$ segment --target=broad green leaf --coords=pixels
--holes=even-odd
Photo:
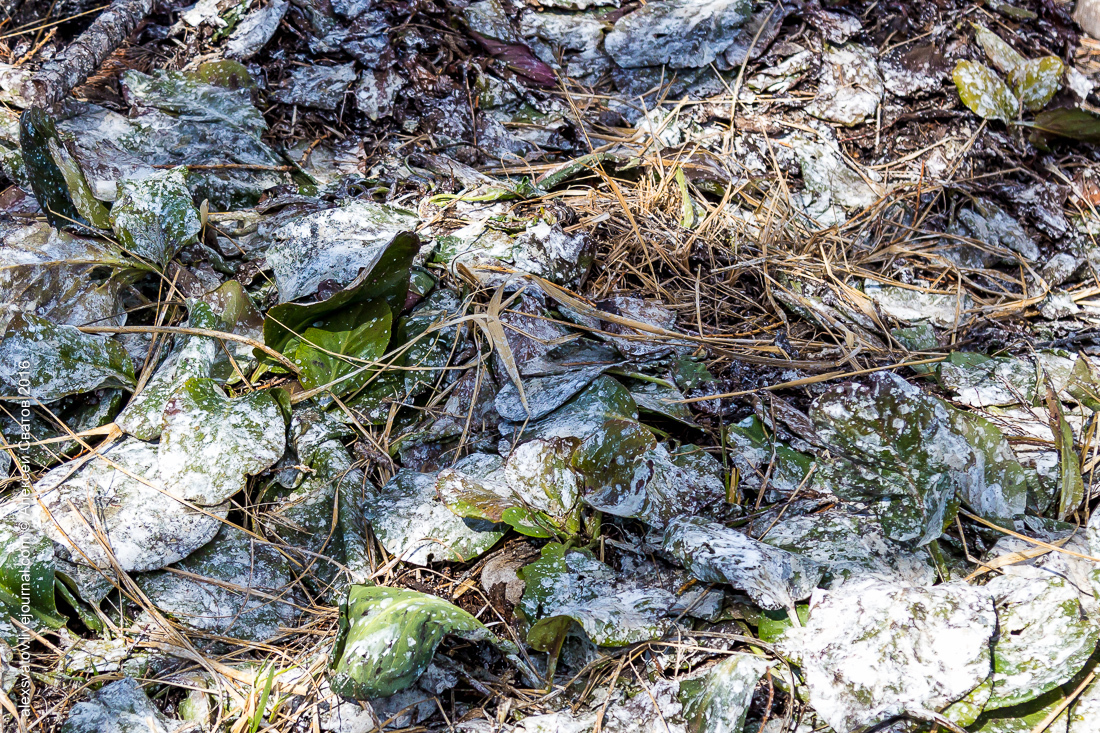
[[[201,222],[186,183],[186,168],[179,167],[136,180],[128,180],[120,182],[118,198],[110,212],[110,224],[120,244],[128,251],[162,268],[184,246],[195,242],[201,229]]]
[[[992,10],[999,12],[1008,17],[1020,20],[1033,20],[1038,17],[1034,11],[1004,2],[1001,0],[985,0],[985,5]]]
[[[378,367],[368,367],[367,362],[375,362],[383,356],[390,341],[392,312],[385,300],[378,299],[355,304],[326,319],[318,321],[289,343],[286,354],[300,369],[300,380],[305,389],[314,389],[344,378],[329,388],[335,395],[341,396],[355,392],[366,384]]]
[[[1022,512],[1024,504],[1018,464],[995,425],[958,416],[954,409],[891,373],[869,377],[865,383],[841,385],[824,392],[812,405],[809,416],[832,452],[844,459],[820,465],[812,482],[844,499],[865,502],[889,500],[873,508],[884,521],[891,539],[926,544],[940,536],[946,523],[952,520],[960,498],[995,519]]]
[[[640,410],[674,420],[690,427],[698,427],[689,406],[681,402],[685,397],[678,389],[660,384],[647,382],[639,382],[631,386],[631,394]]]
[[[450,634],[469,641],[488,641],[510,653],[515,651],[511,645],[497,638],[479,621],[467,612],[438,597],[414,591],[373,586],[353,585],[341,607],[340,627],[329,664],[330,686],[339,695],[360,700],[390,696],[412,685],[427,669],[443,636]]]
[[[614,647],[659,638],[672,627],[677,599],[673,593],[658,587],[645,587],[597,560],[585,551],[569,550],[561,544],[551,543],[544,547],[539,560],[524,567],[520,573],[526,584],[523,597],[517,609],[530,626],[526,640],[537,650],[549,652],[574,623],[579,625],[591,641],[597,645]]]
[[[164,426],[159,445],[130,438],[111,446],[74,471],[70,465],[57,466],[34,486],[43,503],[44,520],[50,537],[101,568],[112,566],[99,538],[105,537],[115,560],[126,571],[147,572],[181,560],[213,539],[229,509],[228,499],[245,488],[248,477],[270,467],[283,455],[285,444],[284,400],[279,389],[253,393],[229,400],[211,379],[189,379],[168,401],[164,410]]]
[[[406,397],[415,396],[437,381],[440,373],[439,369],[445,366],[455,352],[455,342],[461,332],[458,326],[441,327],[442,323],[452,320],[460,314],[462,307],[459,297],[453,290],[440,288],[436,290],[414,309],[410,315],[399,320],[394,339],[394,348],[411,343],[402,355],[399,364],[404,367],[404,386]]]
[[[99,229],[106,229],[110,226],[108,209],[95,198],[78,162],[58,138],[50,138],[47,143],[52,156],[66,182],[70,196],[77,211],[93,226]]]
[[[124,286],[145,273],[133,267],[113,243],[81,237],[54,228],[44,222],[35,222],[27,226],[8,229],[0,237],[0,303],[17,306],[20,310],[33,312],[61,325],[124,325],[126,320],[125,308],[120,303]]]
[[[1026,59],[998,35],[979,24],[973,24],[976,39],[982,47],[990,61],[997,70],[1003,74],[1010,77],[1020,67],[1027,63]]]
[[[983,588],[994,597],[998,616],[999,636],[993,647],[993,683],[991,696],[985,707],[985,711],[1017,705],[1030,701],[1068,681],[1083,667],[1095,650],[1100,629],[1082,608],[1077,590],[1070,581],[1053,575],[1039,578],[1005,575],[993,579]]]
[[[1009,88],[997,73],[985,65],[971,61],[963,60],[958,62],[952,76],[962,101],[972,112],[985,119],[998,119],[1006,122],[1015,120],[1020,104]]]
[[[1039,113],[1031,123],[1024,123],[1037,132],[1032,137],[1033,141],[1043,135],[1051,135],[1094,144],[1100,144],[1100,118],[1082,109],[1069,107],[1047,110]]]
[[[74,472],[72,464],[63,464],[51,470],[34,487],[44,506],[39,518],[51,539],[69,549],[73,556],[100,568],[111,568],[115,562],[125,571],[144,572],[158,569],[183,558],[207,543],[215,536],[228,512],[229,504],[205,507],[203,513],[197,512],[163,489],[157,445],[128,438],[109,447]],[[244,488],[243,478],[239,476],[222,479],[234,482],[238,491]],[[110,557],[100,541],[102,536],[110,544]]]
[[[281,352],[296,333],[301,334],[309,325],[351,305],[372,300],[384,300],[396,316],[403,309],[407,292],[411,265],[420,245],[418,236],[405,232],[397,235],[360,274],[351,284],[328,299],[308,304],[286,303],[272,307],[268,312],[264,325],[264,344]],[[265,356],[260,352],[256,356],[261,359]]]
[[[212,380],[191,378],[165,403],[164,424],[158,455],[165,489],[174,495],[200,505],[211,506],[221,504],[238,491],[244,478],[269,467],[282,456],[285,448],[286,423],[282,408],[272,391],[258,391],[233,399],[228,398]]]
[[[953,430],[963,437],[972,449],[974,469],[982,475],[962,479],[958,484],[959,497],[974,511],[981,516],[993,520],[1011,521],[1015,517],[1023,514],[1026,507],[1027,487],[1027,475],[1008,442],[1000,430],[993,422],[975,414],[951,409],[951,422]]]
[[[527,404],[526,408],[520,398],[520,394],[516,385],[510,381],[503,386],[495,398],[496,410],[504,419],[520,423],[528,419],[537,420],[552,412],[584,389],[603,373],[605,367],[597,366],[577,369],[558,374],[533,377],[523,380],[523,389]]]
[[[611,418],[584,440],[573,455],[572,466],[583,477],[584,485],[598,492],[641,492],[651,476],[641,459],[658,446],[653,432],[636,421],[622,418]]]
[[[917,586],[930,585],[935,579],[934,569],[927,552],[923,549],[913,550],[890,540],[877,520],[864,514],[837,509],[798,516],[783,515],[760,539],[765,543],[804,557],[821,565],[825,572],[823,587],[829,587],[856,577],[873,574],[883,577],[894,577],[898,582]]]
[[[34,630],[55,629],[64,626],[65,620],[57,611],[54,592],[55,584],[54,550],[51,541],[41,533],[33,516],[33,508],[29,501],[17,498],[0,505],[0,637],[15,645],[21,635],[19,629],[9,619],[13,617]]]
[[[1036,112],[1043,109],[1062,86],[1062,80],[1065,70],[1063,62],[1055,56],[1048,56],[1029,60],[1009,73],[1009,79],[1021,104],[1029,111]]]
[[[1088,357],[1081,355],[1076,360],[1071,374],[1070,381],[1067,385],[1065,392],[1078,402],[1094,412],[1100,411],[1100,378]]]
[[[416,228],[419,221],[411,212],[368,200],[355,199],[341,206],[314,211],[292,219],[271,230],[267,237],[271,240],[265,251],[266,259],[274,274],[281,304],[313,296],[324,281],[331,281],[340,287],[350,286],[365,268],[374,267],[395,238]]]
[[[0,343],[0,379],[14,395],[20,381],[26,378],[29,397],[46,403],[68,395],[86,392],[102,387],[132,387],[135,382],[133,365],[125,350],[120,344],[101,335],[86,334],[71,326],[58,325],[48,320],[29,313],[16,313],[11,319]]]

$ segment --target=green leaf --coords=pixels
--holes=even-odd
[[[993,579],[984,588],[995,597],[999,635],[993,647],[993,677],[992,694],[985,706],[985,712],[1028,702],[1066,682],[1080,671],[1095,650],[1100,628],[1085,614],[1076,588],[1069,580],[1053,575],[1036,578],[1005,575]]]
[[[1032,141],[1037,141],[1046,134],[1094,144],[1100,144],[1100,117],[1078,108],[1058,108],[1040,112],[1031,123],[1024,123],[1035,131],[1032,136]]]
[[[1034,20],[1037,16],[1036,12],[997,0],[985,0],[985,5],[992,10],[1001,13],[1006,16],[1019,20]]]
[[[339,629],[329,666],[331,689],[339,695],[361,700],[390,696],[412,685],[428,668],[443,637],[449,634],[471,641],[488,641],[510,653],[512,646],[497,638],[479,621],[467,612],[438,597],[410,590],[354,585],[349,588],[346,601],[342,604]]]
[[[326,300],[306,304],[286,303],[272,307],[268,312],[264,325],[264,344],[282,352],[295,334],[301,334],[309,325],[351,305],[377,299],[386,301],[395,315],[400,313],[404,306],[413,258],[419,249],[420,243],[416,234],[405,232],[397,235],[389,245],[382,250],[369,268],[365,268],[352,283]],[[265,358],[262,352],[257,352],[257,358]]]
[[[682,716],[688,722],[687,733],[731,733],[744,731],[745,720],[757,683],[772,664],[768,659],[747,654],[730,655],[697,677],[681,681],[678,697],[684,707]]]
[[[670,522],[663,536],[663,549],[678,560],[695,578],[707,583],[727,583],[747,593],[759,607],[773,610],[793,607],[795,602],[806,599],[822,578],[823,570],[818,564],[799,555],[765,544],[737,531],[699,517],[684,515]]]
[[[1029,111],[1036,112],[1045,107],[1062,86],[1062,80],[1065,70],[1063,62],[1055,56],[1048,56],[1029,60],[1009,73],[1009,79],[1021,104]]]
[[[119,196],[110,213],[110,224],[120,244],[127,250],[156,265],[162,267],[184,246],[195,242],[201,229],[201,222],[186,183],[186,168],[178,167],[135,181],[122,181],[119,185]]]
[[[155,440],[160,437],[162,428],[162,415],[168,400],[191,378],[208,378],[218,351],[218,343],[211,337],[180,334],[171,352],[158,366],[141,391],[134,396],[119,415],[116,422],[123,431],[143,440]],[[187,323],[189,327],[215,330],[219,328],[219,320],[208,304],[200,301],[191,307]]]
[[[340,439],[351,433],[346,427],[318,408],[296,410],[290,431],[296,436],[295,447],[298,460],[310,469],[289,494],[268,489],[260,499],[272,508],[262,516],[265,527],[290,547],[303,549],[302,564],[313,564],[312,575],[320,584],[331,584],[346,566],[353,581],[364,567],[369,575],[364,536],[362,509],[365,480],[362,470],[353,467],[353,460]],[[334,515],[338,526],[333,528]],[[319,558],[332,558],[330,562]]]
[[[15,645],[20,633],[8,619],[13,616],[34,630],[55,629],[64,626],[65,621],[56,609],[54,552],[52,542],[39,531],[31,518],[32,506],[20,500],[6,502],[0,510],[0,637]]]
[[[1065,389],[1066,393],[1093,412],[1100,411],[1100,380],[1093,367],[1089,358],[1080,355],[1075,361],[1070,380]]]
[[[1026,59],[998,35],[979,24],[973,24],[976,39],[982,47],[993,66],[1004,75],[1012,75],[1016,69],[1027,63]]]
[[[330,388],[338,397],[360,390],[370,379],[378,367],[366,368],[365,362],[375,362],[383,356],[390,341],[392,312],[387,303],[379,299],[356,304],[306,329],[300,339],[292,339],[285,353],[301,369],[300,380],[305,389],[315,389],[347,377]]]
[[[1059,455],[1060,479],[1060,489],[1057,519],[1064,521],[1071,514],[1079,508],[1085,497],[1085,488],[1080,466],[1080,460],[1074,448],[1074,438],[1072,428],[1064,416],[1061,403],[1054,393],[1053,389],[1048,387],[1047,405],[1050,415],[1051,428]]]
[[[436,474],[421,473],[401,468],[391,480],[369,498],[364,509],[375,535],[388,552],[413,565],[425,565],[433,561],[450,561],[467,562],[483,554],[504,536],[508,527],[487,521],[459,517],[449,510],[436,491]]]
[[[1005,83],[995,71],[980,63],[963,60],[958,62],[952,76],[962,101],[972,112],[985,119],[997,119],[1007,122],[1012,121],[1018,116],[1019,102]]]
[[[34,194],[51,226],[59,229],[76,224],[90,224],[80,212],[74,202],[66,175],[59,166],[51,149],[51,142],[56,146],[61,145],[53,118],[40,108],[33,107],[24,111],[20,117],[20,143],[23,159]],[[70,168],[69,177],[74,175]]]
[[[832,452],[845,458],[819,466],[812,483],[847,500],[870,502],[892,539],[926,544],[937,538],[952,519],[960,498],[973,505],[975,510],[998,518],[1023,512],[1025,496],[1021,486],[1021,469],[997,428],[990,423],[959,416],[953,408],[892,374],[874,375],[863,384],[840,385],[825,392],[813,404],[809,414],[820,434],[828,443]]]
[[[107,229],[109,225],[109,216],[108,209],[96,199],[77,161],[58,138],[49,138],[47,143],[52,156],[66,182],[70,196],[77,211],[93,226],[99,229]]]
[[[68,395],[86,392],[102,387],[132,387],[135,382],[133,365],[125,350],[120,344],[101,335],[85,334],[73,326],[59,325],[31,313],[16,313],[11,319],[0,345],[0,382],[8,385],[12,395],[21,380],[26,380],[27,396],[47,403]]]

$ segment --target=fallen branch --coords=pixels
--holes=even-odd
[[[28,104],[48,107],[58,101],[95,72],[109,55],[135,30],[137,26],[152,10],[154,0],[115,0],[96,19],[86,31],[79,36],[55,58],[45,63],[37,73],[25,82],[22,93]]]

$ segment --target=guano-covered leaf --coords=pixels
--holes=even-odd
[[[695,577],[704,582],[725,583],[745,592],[760,606],[767,609],[793,609],[795,601],[807,599],[822,577],[822,568],[812,561],[753,539],[733,529],[695,517],[683,516],[670,522],[664,532],[663,548],[679,560]]]
[[[983,589],[994,597],[998,619],[998,637],[993,647],[993,667],[992,694],[985,706],[986,711],[1016,705],[1033,700],[1069,680],[1083,667],[1095,649],[1100,626],[1083,611],[1076,591],[1070,582],[1056,576],[1033,577],[1005,575],[992,579]]]
[[[467,612],[438,597],[414,591],[373,586],[354,585],[350,587],[341,609],[340,627],[329,665],[330,685],[337,694],[360,700],[390,696],[412,685],[427,669],[444,635],[456,635],[468,641],[489,641],[511,653],[511,646],[495,637],[483,624]]]
[[[191,378],[208,378],[217,355],[218,345],[214,338],[194,335],[179,335],[172,350],[147,381],[143,389],[134,396],[119,415],[116,422],[122,430],[142,440],[155,440],[160,437],[163,426],[163,413],[168,400]],[[217,330],[220,324],[212,310],[206,303],[198,302],[191,308],[187,325],[193,328]]]
[[[559,533],[576,534],[580,528],[578,477],[569,464],[574,440],[555,438],[546,440],[534,440],[519,445],[504,461],[498,456],[479,454],[468,456],[451,468],[440,471],[437,488],[444,502],[456,515],[506,523],[527,536],[547,538]]]
[[[551,650],[573,622],[577,623],[592,642],[600,646],[616,647],[661,637],[673,624],[677,597],[667,590],[638,583],[597,560],[586,552],[566,549],[563,545],[552,543],[543,547],[541,559],[522,568],[521,575],[526,584],[523,599],[517,608],[530,625],[526,641],[541,652]]]
[[[991,68],[979,63],[961,59],[957,64],[952,77],[962,101],[973,112],[984,119],[997,119],[1007,122],[1016,119],[1019,106],[1019,102],[1007,85]]]
[[[413,258],[419,249],[420,241],[414,233],[402,232],[377,251],[369,262],[364,261],[357,277],[346,287],[328,298],[310,303],[285,303],[273,307],[268,311],[263,330],[264,344],[281,352],[290,339],[304,331],[308,325],[351,305],[371,300],[384,300],[396,315],[404,308]],[[263,353],[258,353],[257,358],[263,358]]]
[[[0,506],[0,638],[11,644],[17,644],[22,636],[20,628],[11,622],[12,617],[34,630],[56,629],[65,625],[65,619],[59,615],[55,600],[55,567],[53,546],[32,518],[33,510],[28,501],[20,497],[8,500]]]
[[[16,312],[11,318],[0,342],[0,381],[7,386],[10,395],[16,394],[20,380],[26,379],[26,396],[45,402],[103,387],[132,387],[135,382],[133,365],[125,350],[120,344],[101,335],[85,334],[73,326],[59,325],[33,314]]]
[[[681,681],[678,697],[684,707],[682,715],[687,722],[688,733],[743,733],[745,720],[757,683],[773,663],[767,659],[747,654],[732,654],[708,669],[703,674]]]
[[[252,475],[274,464],[284,454],[286,422],[280,403],[270,391],[257,391],[233,399],[227,398],[219,387],[210,379],[189,379],[167,402],[164,411],[164,426],[158,451],[158,459],[166,491],[202,506],[220,505],[240,489],[240,482],[248,475]]]
[[[998,627],[992,601],[982,590],[962,584],[941,585],[931,588],[908,588],[871,578],[849,582],[835,591],[815,596],[806,625],[788,630],[778,646],[801,667],[814,711],[835,731],[846,733],[862,730],[901,714],[925,719],[963,697],[989,677],[991,670],[991,638]]]
[[[280,628],[293,626],[298,613],[294,606],[295,592],[288,587],[293,579],[291,563],[278,549],[232,526],[223,524],[212,541],[168,569],[140,575],[135,579],[140,588],[159,609],[178,622],[189,627],[221,636],[263,642],[279,633]],[[171,570],[184,571],[184,576]]]
[[[976,39],[995,68],[1004,75],[1009,76],[1017,69],[1027,63],[1026,59],[998,35],[979,24],[973,24]]]
[[[1009,79],[1021,104],[1029,111],[1036,112],[1043,109],[1062,86],[1062,80],[1065,70],[1063,62],[1055,56],[1046,56],[1041,58],[1028,60],[1022,65],[1015,68],[1009,75]]]
[[[201,228],[199,215],[193,204],[191,195],[186,185],[186,168],[178,167],[137,180],[123,181],[118,185],[118,197],[110,212],[110,224],[120,244],[128,251],[162,268],[183,246],[195,242]]]
[[[401,469],[391,480],[367,500],[366,515],[376,536],[388,552],[401,558],[404,562],[416,565],[426,565],[432,561],[452,561],[467,562],[483,554],[502,538],[508,526],[479,519],[466,519],[456,516],[439,497],[436,491],[436,475]]]

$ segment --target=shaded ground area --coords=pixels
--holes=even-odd
[[[0,506],[0,706],[17,729],[80,731],[641,731],[1082,733],[1099,729],[1100,519],[1092,519],[1100,400],[1099,165],[1100,50],[1059,2],[798,3],[560,0],[545,3],[203,1],[188,7],[160,5],[92,77],[51,110],[27,109],[26,80],[96,17],[92,4],[17,7],[1,26],[0,369],[5,501]]]

